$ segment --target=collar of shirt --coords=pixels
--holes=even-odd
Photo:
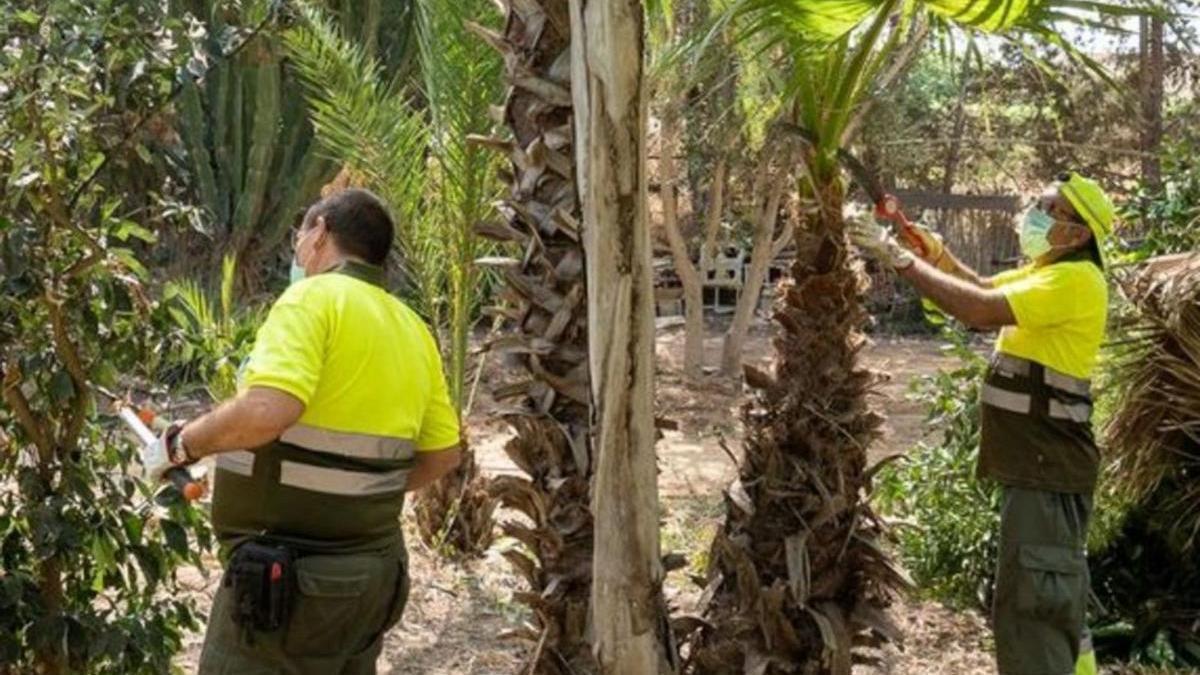
[[[377,286],[386,289],[386,277],[384,269],[380,266],[372,265],[363,262],[352,260],[345,260],[329,271],[331,272],[343,274]]]

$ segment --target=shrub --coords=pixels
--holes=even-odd
[[[155,240],[153,233],[174,193],[150,149],[163,126],[160,108],[190,52],[187,26],[165,17],[166,3],[34,0],[0,11],[0,398],[0,669],[7,673],[165,673],[187,630],[197,628],[197,613],[181,593],[174,572],[182,563],[198,563],[211,538],[201,512],[174,501],[158,503],[151,487],[128,471],[135,449],[122,431],[115,435],[96,393],[145,374],[155,337],[147,318],[154,306],[145,293],[146,272],[137,253]]]
[[[979,393],[987,363],[971,346],[969,335],[959,329],[943,325],[942,335],[948,342],[947,349],[961,360],[957,368],[921,378],[914,386],[915,398],[927,406],[929,426],[939,430],[936,442],[921,442],[897,463],[881,470],[875,494],[884,513],[899,518],[903,526],[896,530],[900,556],[924,594],[957,607],[988,607],[998,547],[1000,491],[995,484],[978,481],[974,473],[979,441]]]
[[[165,284],[163,309],[169,318],[162,370],[163,378],[180,387],[196,386],[203,387],[211,399],[218,401],[231,397],[236,391],[238,370],[252,348],[257,329],[264,319],[265,306],[235,307],[233,296],[237,268],[232,254],[224,259],[219,301],[215,301],[196,280],[183,279]]]

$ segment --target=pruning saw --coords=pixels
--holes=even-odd
[[[158,441],[158,435],[150,428],[156,424],[156,416],[153,410],[143,406],[135,411],[129,401],[115,395],[101,387],[95,388],[113,401],[113,408],[119,418],[134,435],[141,444],[140,456],[144,466],[146,450]],[[203,497],[208,492],[203,473],[203,467],[198,467],[197,476],[189,467],[176,467],[167,471],[165,477],[180,493],[186,501],[193,502]]]
[[[867,194],[874,206],[874,214],[876,218],[890,222],[898,227],[900,235],[911,249],[921,257],[925,257],[928,252],[921,237],[917,234],[916,229],[903,212],[900,200],[894,195],[886,191],[877,176],[872,172],[856,157],[844,148],[837,148],[837,159],[849,172],[854,180]],[[812,148],[818,144],[818,137],[810,130],[790,122],[776,121],[773,126],[786,133],[796,136]]]

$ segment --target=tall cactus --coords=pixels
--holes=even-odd
[[[251,272],[256,266],[245,264],[277,246],[285,237],[301,208],[318,194],[320,187],[334,175],[337,166],[324,157],[315,141],[302,91],[284,65],[277,30],[264,29],[233,56],[223,59],[232,44],[244,39],[238,32],[265,19],[266,3],[251,3],[239,14],[231,13],[225,5],[214,0],[191,0],[182,7],[207,24],[206,58],[213,66],[201,81],[184,74],[176,110],[184,166],[193,179],[209,230],[221,253],[232,251],[242,263],[241,269]],[[371,52],[382,42],[406,45],[411,22],[408,0],[384,11],[383,0],[327,1],[345,32]],[[390,50],[386,62],[399,67],[405,56]]]

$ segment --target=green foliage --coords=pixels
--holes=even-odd
[[[979,443],[979,394],[987,362],[971,348],[968,335],[960,329],[945,327],[942,334],[950,343],[948,349],[960,359],[960,365],[952,371],[940,371],[915,383],[916,398],[928,407],[927,423],[941,435],[935,443],[920,442],[899,464],[882,468],[874,491],[883,512],[902,519],[905,524],[897,533],[900,555],[923,593],[954,606],[984,608],[988,607],[998,548],[1000,491],[995,484],[978,481],[974,472]]]
[[[1200,634],[1195,627],[1200,614],[1200,573],[1193,554],[1183,552],[1170,537],[1170,523],[1164,523],[1162,513],[1170,511],[1178,485],[1167,484],[1128,511],[1107,546],[1092,553],[1090,562],[1093,590],[1099,599],[1102,610],[1096,618],[1094,634],[1099,656],[1133,663],[1180,669],[1200,667]]]
[[[233,296],[236,277],[236,262],[233,254],[227,254],[223,262],[219,299],[214,300],[197,280],[179,280],[168,282],[164,287],[164,306],[171,323],[165,359],[161,371],[164,379],[176,385],[198,384],[203,386],[212,400],[219,401],[232,397],[236,393],[238,369],[249,355],[258,328],[264,319],[265,306],[235,305]]]
[[[436,283],[443,289],[448,315],[440,329],[447,333],[447,368],[451,398],[461,407],[465,404],[464,392],[470,331],[485,296],[485,286],[476,261],[494,248],[473,230],[480,223],[497,217],[493,205],[500,192],[497,169],[500,155],[469,140],[470,135],[489,135],[494,126],[487,110],[502,97],[500,56],[483,40],[467,31],[467,21],[498,23],[494,3],[489,0],[418,0],[418,38],[423,91],[429,106],[433,162],[429,174],[432,197],[426,204],[425,215],[432,240],[425,250],[438,252],[441,260],[429,260],[427,264],[442,273]]]
[[[152,244],[166,212],[181,210],[153,158],[160,110],[191,47],[185,23],[165,16],[163,3],[41,1],[25,2],[23,11],[0,13],[0,274],[0,618],[0,672],[163,673],[198,618],[176,581],[175,570],[184,563],[198,564],[211,539],[201,513],[162,494],[163,504],[130,469],[135,446],[101,410],[96,385],[113,388],[154,368],[151,304],[143,288],[148,276],[138,254]]]
[[[427,184],[426,148],[429,144],[429,127],[415,108],[406,89],[399,83],[383,84],[379,64],[359,46],[341,37],[332,22],[313,6],[303,6],[301,24],[285,33],[284,41],[293,68],[303,84],[317,138],[326,155],[340,159],[355,179],[375,191],[391,210],[397,226],[397,240],[407,272],[416,287],[416,309],[429,318],[435,311],[431,265],[421,263],[434,258],[420,247],[428,237],[421,229],[425,221],[419,217]]]
[[[177,105],[177,126],[182,143],[181,165],[205,211],[198,228],[219,244],[216,250],[234,250],[245,273],[258,267],[246,264],[275,250],[283,243],[301,208],[314,198],[336,170],[315,140],[304,95],[283,60],[278,9],[265,0],[230,3],[223,0],[196,0],[189,5],[204,32],[197,58],[208,64],[202,78],[191,70],[181,75],[181,91]],[[403,70],[412,22],[411,3],[363,0],[351,3],[327,3],[339,7],[337,26],[367,52],[374,55],[381,35],[388,37],[382,56],[389,73]]]
[[[1127,201],[1121,216],[1132,236],[1138,239],[1134,248],[1124,259],[1133,262],[1159,255],[1194,251],[1200,248],[1200,168],[1195,161],[1195,154],[1200,142],[1190,133],[1168,145],[1162,153],[1162,182],[1160,186],[1141,185],[1134,197]]]

